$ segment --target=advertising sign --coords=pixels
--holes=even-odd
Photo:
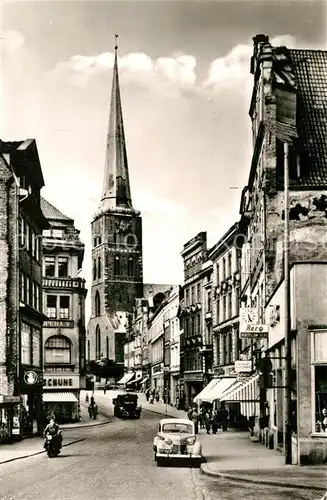
[[[235,371],[237,374],[242,373],[251,373],[252,371],[252,360],[237,360],[239,361],[235,361]]]
[[[240,310],[240,338],[248,338],[253,339],[264,338],[268,338],[269,329],[269,325],[261,324],[259,322],[259,313],[258,308],[251,308],[241,307]]]
[[[80,385],[80,380],[79,375],[44,375],[43,382],[43,386],[45,390],[49,390],[68,389],[68,388],[73,389],[79,389]]]

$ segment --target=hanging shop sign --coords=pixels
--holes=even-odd
[[[35,385],[38,381],[38,375],[35,371],[29,370],[30,371],[26,371],[24,375],[24,382],[28,385]]]
[[[238,360],[236,361],[235,362],[235,370],[236,374],[245,373],[250,373],[253,371],[252,366],[252,360]]]
[[[253,308],[242,307],[240,310],[240,338],[248,338],[253,339],[264,338],[268,338],[269,329],[269,325],[259,323],[259,313],[258,308]]]

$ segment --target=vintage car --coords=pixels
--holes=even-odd
[[[158,432],[154,439],[153,446],[154,458],[158,466],[160,466],[165,462],[177,459],[179,460],[184,459],[184,460],[201,463],[202,459],[202,446],[195,433],[195,427],[193,422],[187,419],[171,418],[160,420],[159,425]]]
[[[114,410],[114,416],[122,418],[134,418],[139,419],[141,415],[141,406],[138,405],[138,398],[137,394],[127,393],[121,393],[116,396],[113,400]]]

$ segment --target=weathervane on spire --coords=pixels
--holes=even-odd
[[[115,49],[116,53],[118,49],[117,41],[118,37],[118,34],[115,34]]]

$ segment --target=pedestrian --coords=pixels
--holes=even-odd
[[[155,398],[156,402],[159,402],[160,397],[159,392],[159,390],[156,390],[155,393]]]
[[[216,409],[213,413],[212,422],[212,433],[215,434],[217,433],[218,427],[218,413]]]
[[[147,388],[145,392],[145,394],[147,402],[149,401],[150,393],[149,389]]]
[[[104,389],[104,395],[106,395],[106,390],[107,388],[105,384]]]
[[[93,419],[95,420],[97,417],[98,413],[98,409],[97,404],[94,404],[93,409]]]
[[[223,404],[221,407],[221,421],[223,432],[225,432],[227,431],[228,419],[228,412]]]
[[[90,400],[90,404],[93,408],[95,402],[94,397],[94,396],[92,393]]]
[[[88,394],[86,394],[85,401],[87,403],[89,403],[89,398]]]
[[[198,413],[196,407],[194,407],[191,414],[191,419],[194,424],[195,430],[195,434],[198,434]]]

